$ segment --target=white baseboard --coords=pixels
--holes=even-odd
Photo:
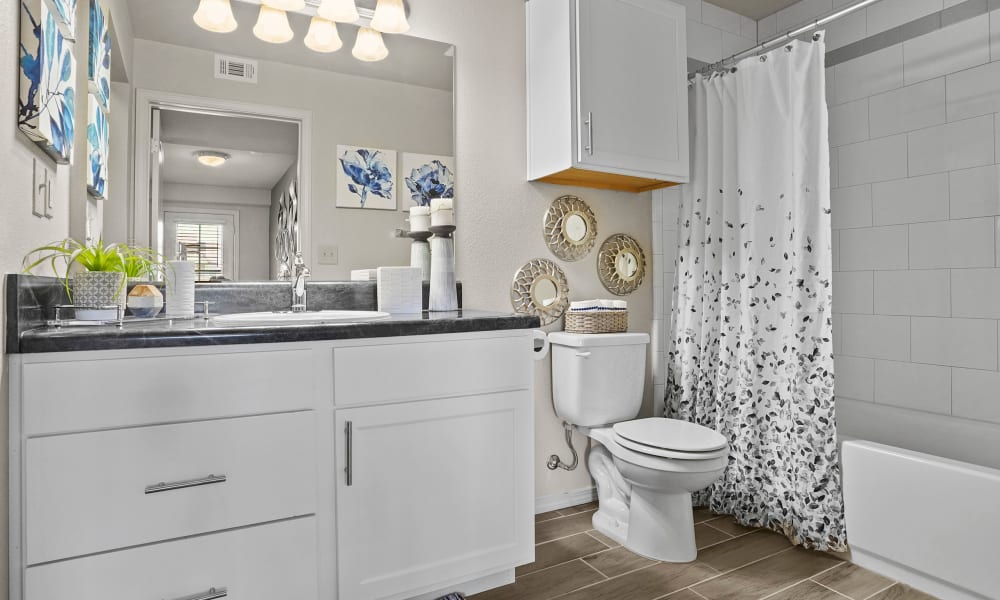
[[[574,506],[587,503],[597,499],[596,488],[590,487],[535,498],[535,513],[537,514]]]
[[[851,549],[851,562],[869,570],[911,586],[939,598],[951,600],[987,600],[987,597],[954,585],[924,573],[918,572],[878,555],[854,548]]]

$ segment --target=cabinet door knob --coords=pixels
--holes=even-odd
[[[345,425],[346,459],[345,473],[346,475],[346,486],[352,486],[353,482],[353,428],[352,421],[346,421]]]
[[[594,155],[593,124],[593,116],[592,112],[588,112],[586,121],[585,122],[588,132],[588,140],[587,144],[585,148],[589,155]]]
[[[150,485],[145,488],[145,494],[151,494],[194,487],[222,483],[227,481],[226,475],[210,475],[200,478],[182,481],[172,482],[161,482],[156,484]]]
[[[214,587],[205,592],[195,594],[175,599],[178,600],[215,600],[221,598],[228,597],[227,588],[223,587],[216,588]]]

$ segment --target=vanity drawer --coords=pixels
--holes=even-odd
[[[305,412],[36,438],[26,441],[25,462],[25,557],[28,565],[229,528],[315,513],[317,472],[314,412]],[[160,481],[178,485],[155,487]]]
[[[531,384],[532,338],[528,334],[524,336],[363,346],[334,349],[335,405],[345,406],[501,392],[528,388]]]
[[[225,587],[228,598],[236,600],[317,600],[316,522],[313,517],[254,527],[32,567],[26,571],[24,600],[95,600],[180,599],[202,594],[215,587],[218,593]]]
[[[125,358],[93,358],[93,354],[54,362],[32,362],[22,366],[23,432],[27,436],[204,419],[242,416],[314,408],[315,373],[311,350],[271,350],[264,352],[233,352]]]

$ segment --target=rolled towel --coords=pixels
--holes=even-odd
[[[606,299],[598,300],[596,299],[583,301],[571,302],[569,310],[572,312],[581,312],[604,311],[612,310],[617,311],[623,311],[627,310],[627,302],[622,300],[614,300]]]

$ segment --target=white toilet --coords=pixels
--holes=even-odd
[[[551,334],[553,397],[557,415],[594,440],[587,464],[598,489],[599,509],[593,516],[594,528],[632,551],[652,559],[670,562],[688,562],[697,558],[690,493],[707,487],[721,476],[727,463],[729,449],[726,439],[716,431],[688,422],[662,418],[634,419],[640,411],[643,395],[648,333],[599,334],[577,334],[557,332]]]

